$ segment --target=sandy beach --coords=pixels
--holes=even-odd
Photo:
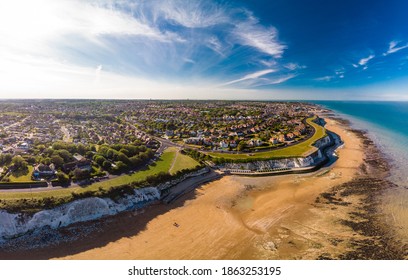
[[[64,259],[276,259],[293,259],[300,258],[313,259],[321,257],[322,252],[335,254],[349,247],[348,241],[355,233],[338,222],[340,215],[347,215],[347,211],[340,208],[336,210],[315,205],[317,197],[334,186],[347,182],[359,175],[359,168],[364,159],[361,139],[333,120],[328,120],[327,128],[341,136],[346,145],[338,151],[339,159],[333,166],[311,174],[299,175],[287,175],[279,177],[252,177],[226,176],[219,180],[204,185],[182,201],[171,205],[155,205],[142,214],[136,215],[132,218],[124,218],[110,224],[111,231],[136,231],[136,234],[114,240],[103,246],[92,246],[92,239],[87,240],[89,247],[95,248],[75,254],[65,256]],[[131,228],[142,226],[138,221],[148,219],[143,229],[137,230]]]

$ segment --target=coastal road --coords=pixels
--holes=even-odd
[[[186,179],[170,189],[168,194],[163,198],[162,199],[163,202],[167,204],[172,202],[176,200],[185,194],[190,192],[201,186],[203,184],[214,180],[222,177],[223,176],[219,173],[209,168],[209,172],[202,175]]]
[[[181,145],[173,142],[167,139],[166,139],[159,137],[149,135],[149,137],[153,138],[154,139],[160,143],[161,143],[160,148],[158,150],[159,153],[162,153],[165,149],[169,147],[173,147],[184,148],[184,145]]]

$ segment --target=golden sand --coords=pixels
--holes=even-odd
[[[101,247],[97,247],[99,243],[90,239],[87,247],[92,249],[64,257],[68,259],[274,259],[317,258],[321,252],[334,252],[348,249],[347,241],[354,233],[337,222],[339,217],[346,214],[342,209],[336,210],[316,206],[314,202],[317,196],[334,186],[348,181],[358,174],[358,169],[364,158],[361,140],[334,120],[328,119],[327,128],[341,136],[346,145],[338,151],[339,158],[329,169],[321,170],[311,174],[270,177],[250,177],[228,176],[203,186],[183,202],[172,206],[164,205],[155,205],[142,214],[135,215],[130,223],[127,218],[125,225],[120,219],[112,225],[112,232],[122,230],[127,237],[117,239]],[[103,233],[103,238],[109,240],[109,231]],[[125,234],[127,231],[137,233],[133,235]],[[138,220],[147,221],[142,226]]]

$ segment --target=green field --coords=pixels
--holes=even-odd
[[[215,152],[208,152],[207,154],[213,157],[223,158],[228,159],[269,159],[280,158],[297,157],[301,157],[311,153],[317,149],[311,145],[326,135],[325,128],[313,122],[316,117],[311,117],[306,120],[308,124],[314,127],[315,131],[314,135],[308,139],[298,144],[284,148],[269,151],[265,152],[255,152],[248,154],[234,154]]]
[[[172,172],[176,172],[181,169],[192,168],[198,165],[196,161],[187,156],[181,154],[176,158],[176,157],[177,149],[172,147],[165,150],[159,160],[145,169],[128,175],[122,175],[115,178],[95,183],[85,187],[78,187],[62,189],[57,189],[48,191],[28,192],[0,192],[0,200],[9,200],[28,199],[32,198],[37,199],[42,199],[47,197],[62,198],[66,198],[71,197],[72,193],[76,193],[79,194],[88,191],[97,191],[101,188],[107,190],[114,187],[126,184],[145,180],[148,176],[157,174],[161,172],[168,172],[174,161],[176,159],[175,165],[173,165]]]
[[[175,173],[184,169],[191,169],[196,167],[200,164],[197,161],[190,157],[186,155],[184,155],[179,152],[177,152],[176,156],[169,171],[171,175],[172,174],[176,174]]]

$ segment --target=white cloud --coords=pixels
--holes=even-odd
[[[228,22],[229,18],[226,13],[223,7],[215,3],[207,1],[196,0],[192,1],[176,0],[170,1],[152,1],[152,4],[156,12],[160,13],[168,20],[188,28],[201,28],[210,27],[222,23]]]
[[[359,60],[358,64],[361,66],[366,65],[369,61],[375,57],[375,55],[370,55],[367,57],[363,58]]]
[[[336,77],[334,76],[324,76],[322,77],[317,78],[314,80],[319,81],[326,81],[326,82],[330,81]]]
[[[304,65],[300,65],[296,63],[288,63],[284,65],[284,67],[292,71],[300,69],[303,69],[308,68]]]
[[[188,63],[194,64],[197,62],[193,60],[188,58],[184,58],[184,61]]]
[[[71,0],[72,1],[64,0],[55,1],[49,0],[14,0],[0,2],[0,37],[15,40],[38,40],[47,42],[56,37],[60,37],[74,34],[82,36],[84,38],[95,38],[102,35],[125,35],[142,36],[153,39],[163,41],[170,40],[171,36],[144,22],[118,10],[107,8],[87,1]]]
[[[277,71],[273,69],[268,69],[259,71],[249,74],[248,74],[243,77],[242,78],[230,81],[223,84],[220,86],[225,86],[241,82],[248,80],[255,79],[268,74]]]
[[[269,60],[260,60],[259,62],[265,66],[270,67],[274,66],[278,64],[276,60],[271,59]]]
[[[111,90],[115,92],[122,87],[132,87],[139,82],[155,90],[158,85],[151,80],[170,80],[184,70],[189,71],[179,81],[191,74],[198,81],[202,72],[207,74],[236,50],[235,46],[244,46],[253,48],[250,52],[246,50],[243,56],[227,65],[224,76],[217,76],[212,82],[219,84],[219,79],[228,80],[228,76],[231,72],[243,78],[225,83],[225,85],[257,85],[279,83],[292,77],[282,76],[272,79],[263,77],[269,73],[281,71],[285,73],[304,67],[294,63],[280,64],[279,59],[283,54],[286,47],[278,39],[278,32],[273,26],[265,27],[249,11],[209,1],[183,1],[179,0],[159,1],[66,0],[12,0],[0,2],[0,95],[7,92],[66,93],[70,90],[87,94],[87,93]],[[244,65],[262,65],[269,68],[244,76],[235,70]],[[134,79],[123,75],[123,80],[118,73],[133,73]],[[213,50],[213,54],[204,47]]]
[[[233,31],[239,44],[249,46],[254,48],[259,51],[277,58],[281,57],[286,46],[278,41],[278,32],[276,28],[272,27],[265,27],[259,24],[258,20],[251,16],[248,20],[241,22],[237,23]]]
[[[286,47],[278,39],[278,31],[273,27],[265,27],[260,24],[258,19],[252,15],[250,11],[239,9],[228,9],[226,6],[210,1],[197,0],[193,1],[172,0],[168,1],[152,1],[148,3],[154,11],[156,20],[162,17],[169,21],[184,27],[199,29],[202,31],[206,28],[214,28],[222,24],[223,31],[227,33],[227,38],[235,44],[253,47],[260,52],[276,57],[281,57]],[[215,36],[210,39],[208,46],[215,51],[221,54],[220,50],[224,47],[220,45],[221,41],[214,41]]]
[[[288,81],[288,80],[293,78],[297,76],[298,75],[293,74],[289,74],[275,79],[269,79],[269,83],[267,84],[278,84]]]
[[[214,51],[222,56],[224,56],[223,52],[222,51],[223,47],[221,42],[216,36],[212,36],[208,39],[208,42],[207,46]]]
[[[382,55],[386,56],[393,53],[397,52],[403,49],[408,48],[408,44],[407,44],[397,47],[400,43],[400,41],[392,41],[389,43],[389,47],[388,50]]]

